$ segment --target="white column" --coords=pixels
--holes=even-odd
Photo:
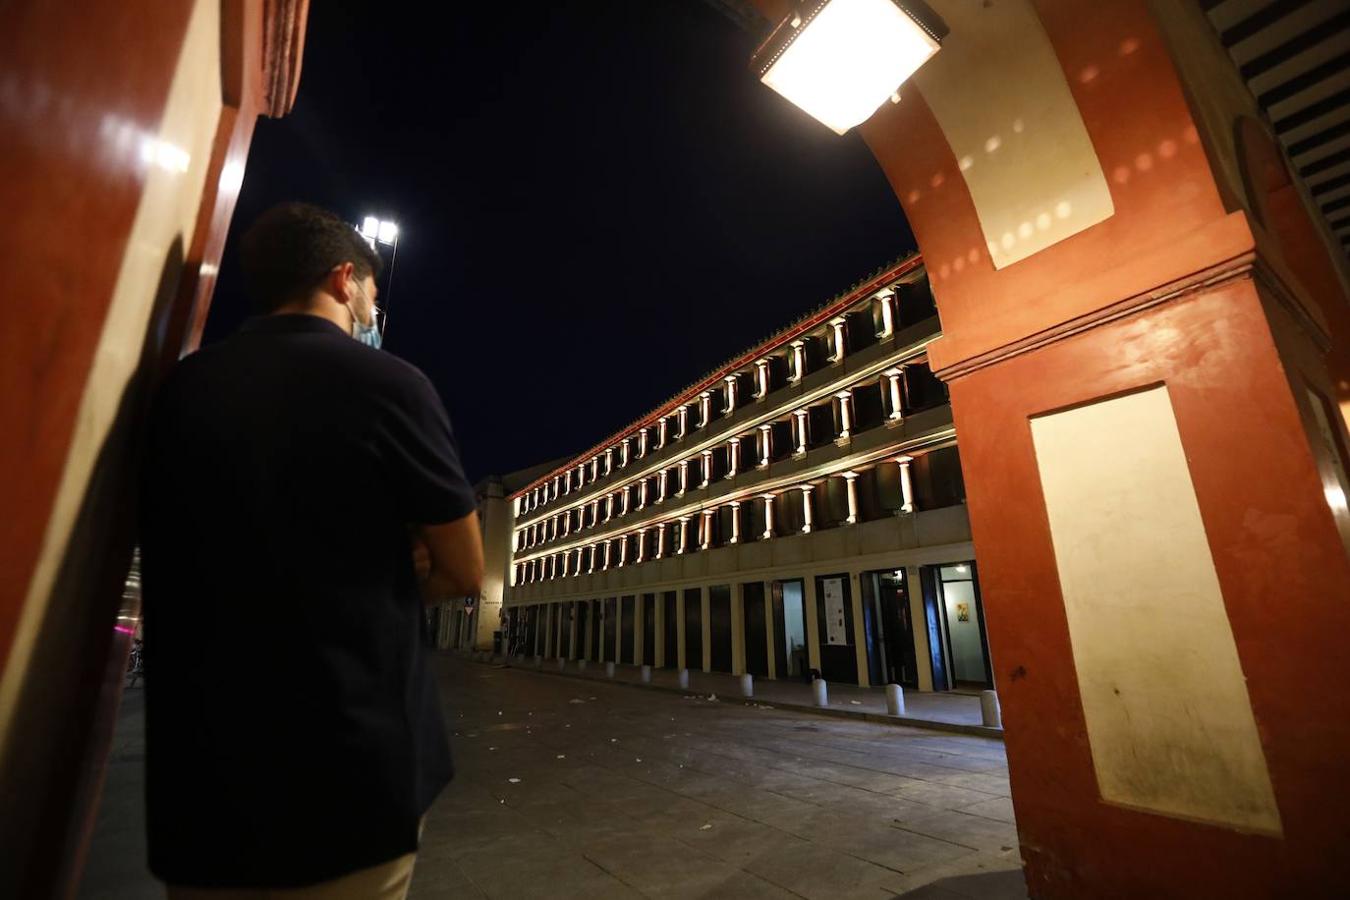
[[[562,556],[561,565],[561,577],[567,577],[570,572],[571,552],[568,551],[560,555]]]
[[[856,480],[859,474],[855,472],[850,471],[841,473],[846,482],[848,516],[846,520],[847,524],[856,524],[858,520],[858,501],[856,484]]]
[[[830,324],[832,328],[833,346],[833,351],[830,357],[831,361],[839,361],[843,359],[845,355],[845,320],[841,318],[832,321]]]
[[[878,293],[875,298],[879,302],[882,318],[882,328],[878,335],[879,339],[889,337],[894,331],[894,313],[893,306],[895,291],[888,288]]]
[[[741,505],[739,501],[732,501],[729,505],[732,511],[732,525],[729,543],[736,544],[740,542],[740,520],[741,516],[740,509]]]
[[[562,477],[562,493],[565,495],[570,493],[572,485],[572,474],[573,470],[569,468]]]
[[[774,535],[773,530],[773,505],[776,495],[771,493],[761,495],[765,505],[765,529],[761,537],[765,540],[771,539]]]
[[[737,379],[735,375],[731,375],[724,379],[726,386],[726,397],[727,401],[725,414],[729,416],[734,412],[736,405],[737,398],[736,393],[737,383]]]
[[[808,414],[806,410],[797,410],[793,412],[793,418],[796,428],[796,454],[804,454],[807,452],[808,434]]]
[[[606,570],[609,568],[611,561],[611,539],[607,539],[601,543],[603,547],[602,570]]]
[[[678,418],[678,429],[676,437],[682,439],[687,434],[688,426],[688,409],[687,405],[682,405],[679,409],[677,414]]]
[[[682,495],[688,490],[688,468],[689,464],[688,460],[682,460],[679,464],[679,488],[677,492],[677,497]]]
[[[710,509],[706,509],[702,512],[701,521],[701,532],[700,545],[703,550],[708,550],[711,546],[712,519],[715,514],[715,510]]]
[[[852,419],[851,402],[852,396],[850,391],[845,390],[837,393],[836,396],[840,404],[840,412],[841,430],[838,437],[843,438],[849,437],[851,433]]]
[[[792,342],[790,346],[792,351],[791,373],[789,376],[789,381],[794,382],[798,382],[803,378],[805,366],[804,341],[797,340]]]
[[[883,372],[888,384],[888,393],[891,409],[888,418],[892,420],[900,420],[903,415],[903,406],[900,381],[902,375],[901,370],[892,368]]]
[[[734,437],[729,439],[729,444],[728,457],[729,461],[727,479],[735,476],[739,470],[740,458],[740,437]]]
[[[655,553],[655,558],[660,559],[664,557],[665,553],[665,545],[666,527],[664,522],[657,526],[657,543]]]
[[[614,516],[614,494],[610,493],[605,496],[605,517],[604,521],[609,522]]]
[[[600,498],[595,498],[591,503],[592,508],[591,523],[591,527],[594,527],[598,525],[600,521],[599,514]]]
[[[639,430],[637,458],[642,458],[646,456],[649,448],[649,427],[644,427]]]
[[[627,466],[630,460],[630,449],[631,439],[627,437],[622,439],[620,446],[620,458],[619,467],[622,468]]]
[[[690,520],[690,516],[685,515],[678,518],[678,524],[677,529],[678,537],[676,554],[680,555],[686,552],[688,540],[688,524]]]
[[[914,504],[913,491],[910,468],[913,458],[909,456],[902,456],[895,459],[899,467],[903,504],[900,510],[905,513],[914,512]]]
[[[769,374],[769,361],[765,359],[756,360],[756,391],[754,396],[757,398],[762,398],[766,396],[768,392]]]
[[[631,485],[625,485],[622,490],[620,495],[621,503],[619,515],[624,516],[629,512],[630,506],[630,497]]]
[[[596,456],[590,461],[591,471],[590,480],[593,482],[598,480],[600,472],[599,473],[600,457]]]
[[[766,467],[770,464],[770,460],[772,452],[772,424],[759,425],[760,439],[760,458],[759,467]]]
[[[703,477],[700,487],[707,487],[710,482],[713,452],[709,449],[702,450],[702,471]]]
[[[667,486],[669,469],[662,469],[658,474],[658,495],[656,501],[658,504],[665,501],[667,494]]]
[[[703,428],[707,427],[709,423],[711,415],[711,398],[710,393],[706,391],[699,395],[699,403],[700,419],[698,427]]]
[[[647,532],[647,527],[642,527],[636,532],[637,540],[637,546],[635,560],[635,565],[644,562],[645,536]],[[640,605],[640,596],[634,600]]]
[[[603,474],[608,475],[613,471],[613,458],[614,448],[612,447],[605,450],[603,461],[604,463],[604,469]]]
[[[555,476],[552,483],[552,498],[555,499],[560,495],[561,485],[561,476]]]
[[[598,552],[598,548],[597,544],[593,543],[588,546],[590,553],[590,557],[588,570],[588,574],[594,573],[596,568]]]
[[[802,528],[802,533],[810,533],[813,526],[812,495],[814,486],[809,484],[801,487],[803,495],[803,512],[804,524]]]
[[[645,508],[647,501],[647,480],[644,478],[638,485],[638,494],[637,509],[641,509]]]
[[[662,416],[658,424],[657,449],[663,448],[666,445],[668,437],[668,416]]]
[[[570,535],[571,529],[572,512],[569,510],[563,514],[563,535],[566,536]]]

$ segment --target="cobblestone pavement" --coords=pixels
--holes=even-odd
[[[786,897],[1024,898],[1003,746],[1000,741],[763,708],[740,700],[710,701],[632,687],[495,667],[448,656],[437,659],[459,774],[429,814],[411,896],[418,900],[446,897]],[[140,801],[139,692],[127,694],[81,897],[115,900],[164,896],[145,872]]]

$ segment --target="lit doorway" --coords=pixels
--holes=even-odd
[[[775,670],[779,678],[795,678],[807,681],[809,667],[809,655],[807,645],[804,593],[804,584],[802,580],[772,581],[771,588],[771,602],[775,639],[774,644]]]
[[[928,616],[940,619],[942,634],[941,648],[945,659],[941,661],[946,677],[940,681],[937,677],[939,667],[936,655],[934,661],[935,687],[945,684],[954,689],[991,689],[993,685],[992,670],[974,560],[955,563],[925,567],[925,597]]]

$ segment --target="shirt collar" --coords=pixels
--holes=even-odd
[[[288,313],[282,314],[258,316],[247,320],[241,328],[241,331],[252,333],[283,334],[330,333],[350,337],[341,327],[323,317],[302,313]]]

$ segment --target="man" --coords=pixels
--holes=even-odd
[[[241,256],[248,291],[260,314],[229,339],[184,358],[163,384],[152,412],[142,503],[147,719],[147,794],[150,870],[169,884],[169,898],[302,897],[400,898],[406,893],[423,815],[453,773],[437,693],[424,653],[422,603],[478,593],[484,565],[474,495],[463,474],[448,419],[433,387],[417,369],[379,350],[375,282],[381,260],[350,226],[325,210],[288,203],[265,213],[242,239]]]

